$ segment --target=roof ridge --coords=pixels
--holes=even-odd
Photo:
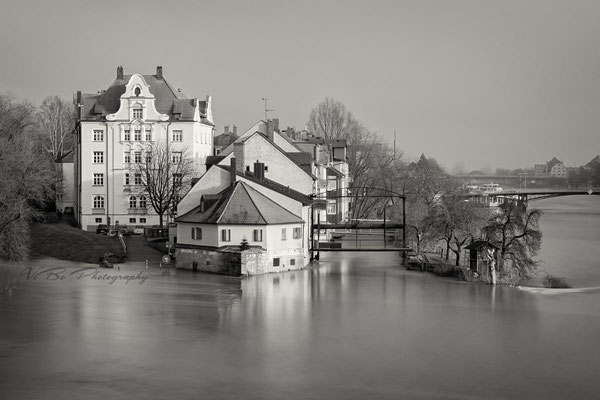
[[[231,193],[230,193],[226,203],[223,208],[221,214],[217,220],[216,222],[217,224],[220,223],[221,220],[232,199],[238,187],[238,182],[236,182],[234,187]],[[227,190],[226,188],[225,190],[221,192],[221,193]]]
[[[278,207],[284,210],[295,217],[302,218],[302,217],[295,214],[272,199],[266,195],[253,188],[249,185],[247,185],[243,182],[240,182],[244,185],[247,186],[258,195],[263,197]],[[259,208],[254,201],[254,200],[250,194],[246,188],[246,190],[251,200],[261,215],[262,217],[262,213],[260,213],[260,209]],[[267,219],[263,217],[263,218],[267,224]]]
[[[249,186],[244,183],[245,182],[240,181],[240,185],[243,187],[246,192],[252,203],[263,220],[266,225],[267,223],[267,219],[263,214],[253,198],[248,190],[249,189],[245,186]]]

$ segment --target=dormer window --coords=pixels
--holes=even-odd
[[[136,97],[140,97],[141,93],[141,91],[140,87],[136,87],[134,91]]]

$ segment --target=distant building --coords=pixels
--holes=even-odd
[[[552,167],[550,171],[550,176],[553,177],[566,178],[567,176],[567,168],[561,163],[557,163],[552,166]]]
[[[149,197],[142,195],[133,196],[141,184],[141,177],[131,171],[135,164],[145,162],[148,147],[157,144],[165,144],[173,155],[173,161],[185,148],[193,159],[197,176],[205,172],[205,159],[213,154],[213,122],[211,97],[207,96],[205,100],[187,98],[180,89],[175,88],[163,77],[163,68],[158,66],[154,75],[124,75],[122,67],[117,67],[117,77],[106,90],[91,94],[77,93],[75,102],[79,113],[78,136],[75,163],[75,183],[76,187],[75,214],[79,227],[85,230],[94,230],[97,224],[110,224],[152,225],[159,223],[159,218],[150,205]]]
[[[547,164],[535,164],[534,167],[534,172],[535,176],[547,176],[548,174],[548,169]]]
[[[224,126],[224,133],[215,137],[214,140],[214,155],[219,155],[223,150],[229,146],[238,139],[237,133],[237,129],[236,125],[233,125],[232,132],[229,132],[229,126]]]

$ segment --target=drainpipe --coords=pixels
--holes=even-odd
[[[105,146],[106,152],[105,150],[106,155],[105,159],[106,185],[106,206],[107,226],[110,231],[110,224],[111,220],[110,215],[110,208],[111,202],[109,202],[109,177],[108,160],[109,152],[108,141],[109,137],[108,128],[109,130],[108,122],[105,122],[106,132]]]

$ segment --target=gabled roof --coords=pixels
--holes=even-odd
[[[244,182],[239,181],[217,195],[204,195],[201,204],[187,213],[176,219],[176,222],[184,222],[206,224],[243,225],[259,225],[293,223],[303,223],[302,218],[292,213]]]
[[[236,175],[270,189],[284,195],[305,205],[309,205],[313,203],[313,200],[308,196],[302,193],[288,187],[280,184],[267,178],[259,179],[253,176],[253,174],[246,174],[236,171]],[[215,167],[221,168],[230,173],[232,167],[223,165],[215,165]]]
[[[220,135],[219,135],[214,138],[214,146],[225,147],[229,146],[231,144],[236,141],[239,137],[236,135],[232,133],[224,133]]]
[[[290,154],[296,154],[286,152],[280,147],[276,144],[268,139],[262,132],[258,131],[253,133],[246,136],[246,134],[237,139],[232,145],[243,143],[252,138],[256,136],[261,136],[264,140],[275,148],[295,164],[314,180],[318,179],[310,171],[305,169],[299,164],[297,160],[290,156]],[[220,153],[219,152],[219,156],[225,157],[233,152],[233,146],[229,146]],[[303,152],[300,148],[298,152]]]

